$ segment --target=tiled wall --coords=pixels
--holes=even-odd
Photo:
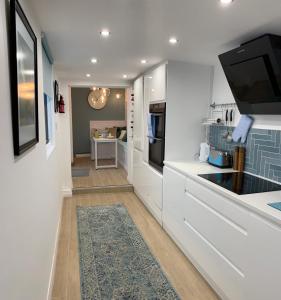
[[[255,129],[251,129],[249,134],[245,145],[246,149],[246,158],[245,171],[265,177],[276,181],[281,182],[281,131],[275,130]],[[224,150],[233,151],[235,146],[240,145],[233,142],[229,143],[226,140],[223,136],[228,127],[232,132],[233,128],[224,126],[211,125],[210,130],[209,141],[211,145],[218,149]]]

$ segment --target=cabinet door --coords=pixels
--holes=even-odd
[[[133,186],[137,193],[141,194],[143,190],[144,185],[143,178],[143,168],[142,155],[143,155],[142,151],[140,151],[136,149],[134,149],[133,154]]]
[[[182,175],[167,167],[164,167],[163,180],[163,210],[162,214],[163,218],[163,223],[164,227],[167,231],[171,233],[176,240],[181,241],[183,236],[181,234],[183,226],[183,213],[182,211],[184,198],[185,188],[185,177]]]
[[[151,76],[152,76],[151,81],[151,101],[155,102],[156,101],[164,101],[166,98],[166,64],[163,64],[155,69],[152,73]]]
[[[134,138],[133,137],[134,143],[134,147],[139,150],[143,151],[143,146],[144,140],[143,136],[144,128],[143,130],[144,125],[143,116],[143,77],[139,77],[134,83],[134,134],[133,132]]]
[[[147,136],[148,134],[148,128],[147,119],[149,111],[149,105],[151,98],[151,91],[152,75],[150,74],[146,74],[144,77],[144,106],[143,110],[144,130],[143,135],[144,141],[143,156],[143,160],[148,163],[149,157],[149,145]]]
[[[270,222],[255,214],[251,214],[250,220],[249,239],[249,245],[247,248],[248,252],[249,272],[247,288],[247,299],[252,300],[272,300],[281,299],[280,292],[281,270],[281,227]]]

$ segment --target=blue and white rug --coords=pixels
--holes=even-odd
[[[77,207],[78,231],[80,258],[80,268],[81,296],[82,300],[106,299],[180,299],[163,273],[158,263],[154,258],[128,213],[126,208],[120,204],[118,205],[106,206]]]

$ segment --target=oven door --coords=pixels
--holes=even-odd
[[[165,146],[165,139],[154,138],[152,143],[149,142],[149,164],[156,169],[162,173],[163,171],[163,166]]]
[[[154,116],[155,120],[155,138],[159,138],[160,139],[165,138],[165,114],[163,113],[150,113]]]

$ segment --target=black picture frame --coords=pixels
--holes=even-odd
[[[38,82],[37,59],[37,38],[22,8],[17,0],[10,0],[10,79],[11,93],[12,115],[13,132],[14,154],[15,156],[19,156],[39,142],[38,109]]]
[[[59,110],[59,87],[58,82],[56,79],[54,82],[54,110],[56,114]]]

